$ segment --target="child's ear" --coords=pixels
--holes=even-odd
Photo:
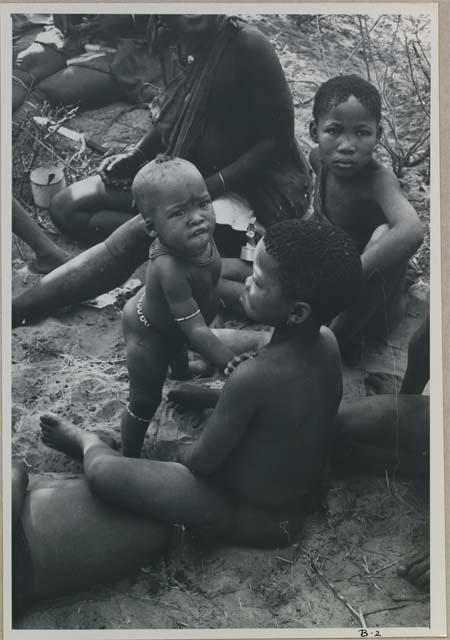
[[[313,142],[317,144],[318,144],[317,125],[315,121],[314,120],[310,122],[309,127],[310,136]]]
[[[291,312],[288,315],[287,326],[297,326],[301,324],[310,317],[311,313],[311,307],[309,303],[305,302],[297,302],[293,304]]]
[[[380,124],[377,125],[377,129],[376,136],[378,142],[381,138],[383,131],[382,125]]]
[[[146,233],[149,237],[154,239],[156,237],[157,233],[155,229],[154,225],[151,219],[147,218],[145,218],[144,225],[145,231]]]

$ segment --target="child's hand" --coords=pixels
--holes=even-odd
[[[243,362],[249,359],[253,358],[257,355],[257,351],[249,351],[234,357],[228,363],[224,370],[224,375],[228,376]]]

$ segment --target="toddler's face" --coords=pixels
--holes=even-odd
[[[332,171],[338,175],[343,177],[356,175],[370,161],[381,131],[374,117],[353,95],[347,101],[338,105],[327,113],[321,115],[318,122],[311,123],[310,130],[313,141],[318,143],[320,157],[323,163]]]
[[[166,176],[156,188],[152,190],[151,204],[153,225],[158,235],[165,245],[178,254],[194,257],[200,255],[208,246],[215,228],[215,216],[210,197],[203,179],[199,172],[193,168],[174,168],[173,174]]]
[[[260,240],[256,248],[253,266],[253,274],[246,280],[244,292],[241,297],[241,302],[248,317],[253,320],[275,326],[279,326],[285,323],[292,306],[286,300],[283,294],[279,277],[279,269],[277,261],[265,250],[264,241]]]

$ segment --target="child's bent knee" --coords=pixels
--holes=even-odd
[[[379,239],[383,236],[388,232],[390,228],[388,224],[386,223],[376,227],[369,240],[365,248],[365,250],[372,246],[374,244],[379,241]]]
[[[84,470],[89,486],[93,493],[100,496],[104,494],[107,486],[108,482],[114,474],[114,470],[117,460],[115,456],[113,456],[98,454],[90,461],[88,457],[85,460]]]

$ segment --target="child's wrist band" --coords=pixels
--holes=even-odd
[[[197,309],[196,311],[189,315],[184,317],[178,318],[174,318],[175,322],[182,322],[190,319],[194,317],[198,314],[200,313],[200,309]]]

